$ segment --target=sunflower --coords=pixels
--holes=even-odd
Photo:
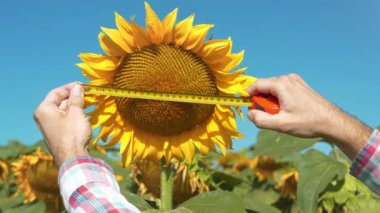
[[[0,180],[5,181],[8,179],[9,175],[9,167],[7,162],[3,160],[0,159]]]
[[[247,157],[246,155],[240,152],[229,152],[231,153],[227,153],[225,157],[218,159],[217,163],[218,163],[219,167],[220,166],[224,169],[230,169],[234,166],[235,162],[240,160],[242,159],[246,159]]]
[[[12,163],[13,171],[16,178],[16,182],[19,186],[16,193],[23,193],[25,197],[24,203],[28,203],[33,201],[36,199],[43,200],[54,205],[58,210],[60,203],[60,198],[59,187],[57,182],[58,174],[58,170],[55,165],[52,156],[44,153],[38,148],[35,153],[31,155],[22,155],[17,162]]]
[[[173,201],[178,204],[183,202],[196,195],[200,193],[211,191],[205,180],[201,178],[200,174],[202,170],[196,167],[193,167],[184,163],[172,162],[176,170],[176,176],[174,180],[173,197]],[[156,199],[160,197],[160,163],[156,161],[150,161],[144,160],[133,165],[133,171],[131,175],[135,181],[139,186],[139,190],[141,194],[146,195],[152,200]]]
[[[106,54],[83,53],[78,56],[84,62],[77,65],[82,69],[82,74],[90,79],[89,85],[109,86],[126,89],[206,95],[236,96],[234,95],[248,96],[245,89],[256,80],[252,77],[242,75],[246,67],[232,72],[243,60],[244,51],[237,53],[232,53],[232,43],[231,39],[220,40],[212,39],[205,41],[212,24],[205,24],[193,25],[194,14],[176,24],[177,9],[172,10],[162,21],[146,2],[146,29],[138,25],[133,19],[129,22],[116,13],[116,21],[117,29],[102,28],[99,38],[100,45]],[[228,106],[184,103],[123,98],[104,96],[85,96],[86,107],[95,106],[89,114],[92,128],[100,127],[100,131],[94,143],[101,139],[108,145],[114,145],[120,143],[120,150],[123,160],[123,165],[127,166],[133,161],[145,159],[158,160],[165,156],[166,161],[170,162],[172,158],[192,160],[196,149],[203,154],[216,150],[216,145],[225,155],[225,150],[232,148],[231,138],[242,138],[243,136],[237,129],[234,110]],[[242,116],[240,109],[235,110]]]
[[[266,156],[258,156],[254,158],[252,163],[251,166],[253,170],[255,170],[256,175],[258,179],[260,182],[265,180],[268,178],[273,178],[274,171],[280,169],[284,167],[284,164],[280,163],[277,163],[273,158]]]
[[[290,171],[292,172],[288,172],[282,175],[278,183],[278,184],[274,187],[280,191],[283,197],[288,198],[295,199],[297,192],[297,185],[299,177],[299,173],[296,171]]]

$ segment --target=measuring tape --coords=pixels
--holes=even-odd
[[[241,106],[245,106],[250,107],[253,109],[259,109],[271,114],[275,114],[279,112],[280,108],[279,103],[276,97],[269,95],[265,94],[255,95],[251,97],[233,97],[215,96],[199,95],[189,94],[171,93],[165,92],[147,91],[133,90],[114,88],[116,87],[96,86],[92,85],[82,84],[83,89],[84,87],[85,94],[110,96],[119,97],[142,99],[165,101],[179,102],[201,104],[210,104],[214,105],[217,104],[222,105]]]

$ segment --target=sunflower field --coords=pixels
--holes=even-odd
[[[377,212],[380,207],[380,199],[375,195],[364,185],[349,174],[348,171],[351,161],[340,151],[333,146],[331,153],[325,154],[311,147],[315,144],[322,143],[319,139],[303,139],[262,129],[259,133],[254,145],[239,152],[230,152],[225,156],[212,151],[206,156],[196,154],[192,163],[182,162],[171,163],[175,171],[173,195],[173,212],[297,212]],[[0,212],[65,212],[60,200],[57,179],[58,172],[42,140],[32,146],[27,146],[17,141],[10,141],[7,145],[0,148]],[[135,163],[124,169],[117,149],[97,147],[91,149],[91,154],[106,161],[114,170],[123,195],[143,212],[159,212],[160,199],[160,162],[146,160]]]

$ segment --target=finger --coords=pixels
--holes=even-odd
[[[82,109],[84,104],[84,93],[83,88],[81,85],[77,84],[71,89],[70,94],[68,101],[69,108],[77,108]]]
[[[249,94],[254,95],[261,93],[270,94],[275,95],[273,96],[278,96],[277,80],[277,78],[268,78],[264,79],[259,79],[253,84],[248,88],[246,90]]]
[[[60,106],[61,102],[69,97],[70,91],[70,89],[78,82],[74,82],[70,83],[55,89],[48,93],[48,94],[43,102],[43,103],[48,104],[52,104],[58,107]]]
[[[248,117],[258,128],[271,129],[276,130],[279,126],[279,118],[278,120],[279,115],[272,115],[262,111],[253,109],[248,111]]]
[[[63,101],[62,101],[59,107],[62,111],[66,111],[68,108],[68,100],[67,99]]]

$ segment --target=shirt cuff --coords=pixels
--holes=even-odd
[[[58,181],[61,195],[63,199],[66,209],[68,209],[68,202],[72,193],[80,187],[89,183],[95,182],[99,182],[104,184],[112,188],[119,193],[120,190],[113,172],[112,168],[101,159],[95,158],[89,156],[87,157],[76,157],[69,160],[63,163],[60,168],[58,176]]]
[[[362,172],[364,170],[366,170],[371,159],[376,153],[376,152],[380,151],[380,136],[379,132],[376,128],[364,147],[360,150],[358,154],[354,160],[350,168],[350,173],[354,176],[358,177]]]

